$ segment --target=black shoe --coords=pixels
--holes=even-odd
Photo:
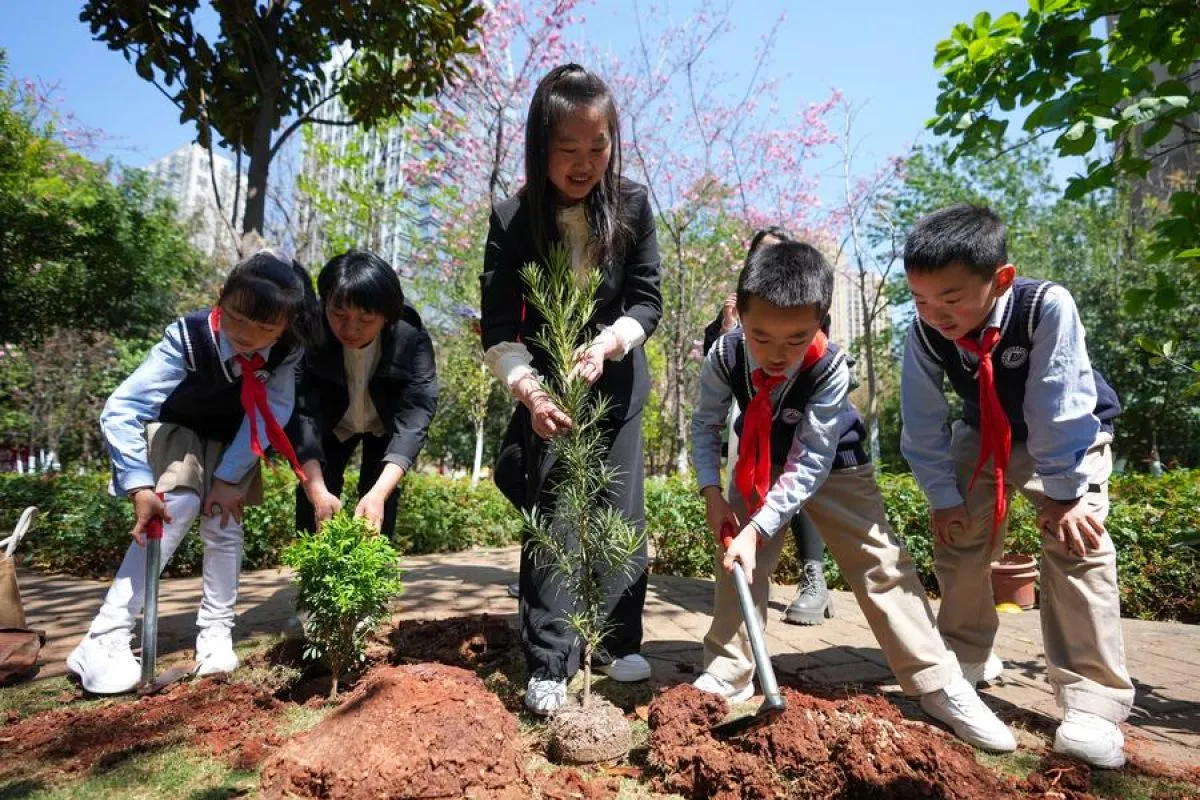
[[[508,596],[515,599],[519,599],[520,595],[520,586],[519,582],[514,582],[507,585],[506,590]]]

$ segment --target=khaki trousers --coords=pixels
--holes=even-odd
[[[851,586],[871,628],[903,690],[910,694],[923,694],[943,688],[960,672],[958,663],[937,634],[933,614],[908,553],[889,525],[871,464],[833,472],[804,507],[814,521],[828,549]],[[739,686],[754,676],[754,663],[732,577],[717,562],[712,623],[704,639],[704,670]],[[765,628],[770,576],[775,571],[787,536],[781,529],[759,549],[751,591],[760,621]],[[744,499],[733,485],[729,490],[730,503],[740,519],[749,519]]]
[[[1049,679],[1060,707],[1090,712],[1118,724],[1129,715],[1135,692],[1125,665],[1118,592],[1115,548],[1107,533],[1097,549],[1081,557],[1068,552],[1056,538],[1043,534],[1040,585],[1041,622]],[[943,596],[937,623],[944,639],[962,662],[983,662],[992,649],[999,622],[991,589],[990,564],[1002,555],[1007,523],[1002,527],[990,552],[987,544],[992,530],[995,480],[989,465],[982,470],[973,489],[968,489],[978,455],[979,433],[961,421],[954,424],[952,449],[960,492],[965,498],[971,529],[948,546],[934,541],[935,569]],[[1103,521],[1109,510],[1108,483],[1112,470],[1111,435],[1103,432],[1083,457],[1090,487],[1083,500]],[[1037,508],[1047,500],[1025,443],[1013,443],[1005,482],[1009,498],[1018,490]]]

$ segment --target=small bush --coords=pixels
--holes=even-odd
[[[326,660],[333,677],[330,698],[337,696],[339,677],[363,659],[367,638],[387,615],[389,600],[402,591],[398,553],[365,519],[352,517],[350,511],[343,511],[321,525],[317,532],[302,535],[283,552],[284,562],[295,570],[293,582],[298,588],[297,608],[305,615],[304,630],[307,641],[306,658]]]
[[[434,475],[412,474],[405,477],[400,489],[394,541],[402,553],[413,554],[462,551],[474,547],[496,547],[520,543],[523,524],[521,516],[490,481],[482,481],[472,488],[468,479],[454,479]]]

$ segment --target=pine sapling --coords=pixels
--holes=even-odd
[[[532,263],[521,269],[529,303],[546,321],[541,333],[531,340],[549,355],[549,375],[545,376],[544,391],[572,419],[572,427],[548,443],[555,461],[550,479],[556,496],[553,508],[535,507],[525,518],[530,533],[528,546],[536,549],[535,568],[557,570],[574,602],[566,622],[582,643],[584,679],[582,704],[587,707],[591,696],[591,659],[609,628],[606,622],[607,590],[616,575],[631,576],[634,557],[642,545],[643,535],[606,501],[623,476],[605,462],[609,442],[602,424],[611,406],[609,399],[594,391],[584,378],[570,376],[578,347],[597,332],[588,324],[595,308],[595,296],[600,277],[596,270],[589,271],[586,281],[578,281],[566,247],[553,246],[544,268]]]
[[[332,673],[331,699],[336,698],[340,677],[364,659],[367,639],[387,616],[389,601],[402,591],[398,552],[366,519],[354,517],[343,511],[321,525],[317,532],[303,534],[285,550],[282,560],[296,571],[293,580],[298,589],[297,608],[305,615],[306,659],[325,659]]]

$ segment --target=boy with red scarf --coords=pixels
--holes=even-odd
[[[1107,769],[1124,765],[1123,737],[1117,725],[1128,716],[1135,693],[1124,663],[1115,550],[1103,524],[1108,510],[1107,484],[1112,468],[1112,420],[1120,411],[1116,394],[1090,364],[1083,329],[1071,294],[1050,282],[1017,277],[1007,255],[1005,225],[992,211],[978,206],[958,205],[937,211],[918,222],[904,247],[905,270],[919,316],[908,335],[902,378],[902,450],[930,502],[935,569],[943,596],[937,623],[946,643],[955,653],[968,680],[990,680],[1004,665],[991,650],[999,623],[989,583],[990,563],[1002,555],[1009,495],[1017,489],[1036,507],[1042,536],[1041,617],[1049,680],[1066,715],[1056,734],[1054,749]],[[962,419],[950,424],[944,381],[962,398]]]
[[[832,303],[833,269],[818,251],[805,243],[783,242],[753,253],[738,279],[737,303],[743,327],[722,336],[710,350],[702,368],[700,397],[692,422],[693,457],[710,527],[717,541],[727,524],[738,532],[726,549],[716,579],[713,620],[704,640],[704,672],[694,685],[739,702],[752,695],[753,664],[731,574],[734,560],[740,561],[748,575],[760,621],[765,624],[769,584],[786,538],[778,533],[802,506],[809,513],[854,593],[904,692],[919,695],[925,712],[951,727],[960,738],[982,749],[1004,752],[1016,749],[1012,733],[981,701],[936,632],[930,607],[909,556],[888,523],[872,467],[863,448],[863,425],[848,396],[850,380],[844,354],[821,333],[821,322]],[[734,397],[744,412],[736,422],[740,448],[727,502],[720,489],[721,434]]]

